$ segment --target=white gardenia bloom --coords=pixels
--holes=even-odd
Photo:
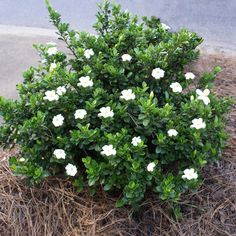
[[[55,101],[57,101],[59,98],[58,93],[57,95],[55,90],[50,90],[52,91],[46,91],[45,93],[44,100]]]
[[[47,59],[42,59],[41,63],[44,64],[48,63],[47,62]]]
[[[59,96],[60,94],[60,96],[66,93],[66,87],[65,86],[61,86],[59,87],[58,87],[56,91]]]
[[[193,80],[195,77],[195,76],[192,72],[187,72],[185,75],[186,80],[191,80],[189,79]]]
[[[48,42],[46,44],[51,46],[55,46],[58,45],[54,42]]]
[[[126,61],[131,61],[132,58],[131,55],[127,54],[123,54],[121,58],[123,59],[121,60],[125,62]]]
[[[51,63],[50,66],[49,71],[51,72],[55,70],[57,66],[57,64],[55,63]]]
[[[48,48],[47,52],[49,56],[54,55],[58,52],[57,47],[53,46],[53,47]]]
[[[77,32],[75,35],[76,40],[79,40],[80,38],[80,34]]]
[[[82,119],[87,115],[87,111],[83,109],[79,109],[77,110],[76,111],[74,115],[76,120],[77,119]]]
[[[202,118],[198,118],[197,120],[196,118],[192,120],[192,125],[189,127],[197,129],[201,129],[206,127],[206,123],[204,122]]]
[[[66,168],[65,166],[66,174],[69,176],[75,176],[77,173],[77,167],[75,165],[71,164],[67,164]]]
[[[79,80],[80,82],[76,85],[81,86],[85,88],[88,87],[92,87],[93,86],[93,82],[90,78],[89,76],[82,76],[84,77],[80,77]]]
[[[60,114],[58,115],[53,117],[53,121],[52,122],[55,127],[58,127],[63,125],[64,121],[64,117]]]
[[[21,162],[24,162],[25,160],[26,159],[22,157],[18,160]]]
[[[152,70],[152,75],[155,79],[159,79],[164,77],[165,71],[160,68],[156,68]]]
[[[172,91],[176,93],[181,93],[182,92],[182,88],[181,84],[177,82],[173,82],[170,86],[171,89],[172,87]]]
[[[100,117],[106,118],[111,117],[115,116],[114,115],[114,113],[109,106],[108,107],[104,107],[100,108],[100,113],[97,115]]]
[[[84,53],[84,56],[88,59],[92,56],[94,55],[94,51],[91,49],[86,49]]]
[[[182,178],[185,179],[192,180],[193,179],[197,179],[198,177],[198,175],[193,168],[189,168],[191,169],[185,169],[184,171],[184,175],[182,175]]]
[[[154,96],[154,92],[152,90],[150,93],[150,98],[153,98]]]
[[[131,89],[126,89],[128,90],[124,90],[120,93],[123,94],[119,97],[122,99],[126,100],[126,101],[130,100],[134,100],[135,99],[135,95]]]
[[[153,172],[156,165],[154,162],[152,162],[148,164],[147,167],[147,171],[152,172]]]
[[[161,23],[162,28],[165,30],[169,30],[171,27],[163,23]]]
[[[116,154],[116,149],[112,146],[114,145],[106,145],[102,147],[101,155],[102,153],[102,155],[111,156],[111,155],[115,156]]]
[[[131,142],[133,146],[138,146],[138,143],[139,145],[142,141],[139,135],[138,137],[134,137],[132,138],[132,142]]]
[[[197,98],[198,100],[202,100],[205,105],[208,105],[210,102],[210,100],[208,96],[210,94],[210,90],[208,89],[206,89],[203,91],[199,89],[197,89],[196,92],[198,96]]]
[[[178,132],[174,129],[169,129],[167,133],[168,133],[168,136],[172,137],[173,136],[177,136],[178,134]]]
[[[57,159],[65,159],[66,158],[66,154],[64,150],[62,149],[56,149],[56,151],[55,149],[53,153]]]
[[[192,94],[190,97],[190,101],[194,101],[194,96]]]

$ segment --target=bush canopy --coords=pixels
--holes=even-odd
[[[155,192],[161,200],[176,202],[182,193],[195,188],[201,183],[201,170],[206,164],[219,158],[228,138],[225,129],[225,115],[231,102],[229,98],[218,98],[211,89],[216,76],[220,71],[219,67],[198,77],[185,69],[190,62],[197,59],[199,55],[197,47],[203,40],[195,34],[185,29],[175,32],[155,17],[138,19],[138,17],[126,11],[122,11],[120,5],[112,4],[107,1],[100,5],[97,15],[97,21],[94,25],[97,34],[93,35],[87,32],[79,32],[70,29],[69,24],[61,22],[61,15],[46,1],[51,21],[58,31],[59,39],[64,41],[70,52],[66,54],[58,50],[57,45],[51,42],[45,45],[34,45],[41,57],[38,67],[31,67],[23,74],[24,82],[18,85],[19,100],[10,100],[0,97],[0,114],[5,119],[0,128],[0,143],[5,148],[18,145],[21,151],[20,157],[10,157],[10,164],[14,174],[26,176],[32,182],[39,183],[44,177],[57,175],[69,178],[80,192],[85,186],[95,195],[97,187],[115,193],[120,196],[116,207],[125,205],[138,206],[148,192]]]

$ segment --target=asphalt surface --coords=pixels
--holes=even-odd
[[[164,22],[168,24],[174,29],[178,29],[182,27],[186,27],[197,32],[207,40],[205,41],[215,41],[236,45],[236,0],[152,0],[117,0],[115,1],[122,4],[123,9],[127,9],[134,13],[134,14],[151,16],[154,15],[161,18]],[[43,0],[0,0],[0,24],[48,28],[52,27],[48,20],[48,14]],[[99,0],[51,0],[51,4],[62,14],[64,20],[71,23],[72,26],[81,30],[87,30],[92,31],[92,25],[96,20],[95,16],[97,9],[97,3],[103,1]]]

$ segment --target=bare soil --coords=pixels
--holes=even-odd
[[[37,187],[28,186],[22,178],[13,176],[7,165],[8,156],[17,154],[17,149],[0,153],[0,235],[9,236],[100,236],[130,235],[147,236],[236,236],[236,106],[234,103],[228,117],[227,131],[230,135],[229,142],[221,160],[205,168],[204,173],[204,183],[198,191],[184,196],[180,203],[183,214],[181,220],[174,220],[169,213],[169,205],[161,204],[154,195],[148,197],[141,207],[141,211],[137,214],[128,208],[116,209],[114,205],[116,199],[103,192],[92,198],[86,191],[80,194],[76,193],[68,181],[55,178],[49,178]],[[214,66],[219,65],[223,68],[223,72],[219,75],[215,83],[215,89],[219,96],[230,96],[236,99],[236,58],[222,54],[203,54],[199,60],[190,67],[194,73],[200,74],[205,71],[210,71]]]

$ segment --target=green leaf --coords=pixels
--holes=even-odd
[[[108,184],[104,185],[103,189],[106,191],[109,191],[111,189],[112,185],[111,184]]]
[[[118,208],[120,208],[124,206],[125,204],[125,202],[121,199],[115,202],[117,203],[114,205]]]
[[[91,186],[92,186],[96,183],[96,179],[92,178],[91,177],[88,181],[88,185]]]
[[[140,165],[140,162],[138,160],[134,160],[132,163],[132,166],[134,170],[135,170],[139,169]]]
[[[158,147],[156,147],[155,151],[157,154],[162,153],[162,148]]]
[[[145,126],[145,127],[149,125],[150,121],[149,119],[145,119],[143,122],[143,126]]]

